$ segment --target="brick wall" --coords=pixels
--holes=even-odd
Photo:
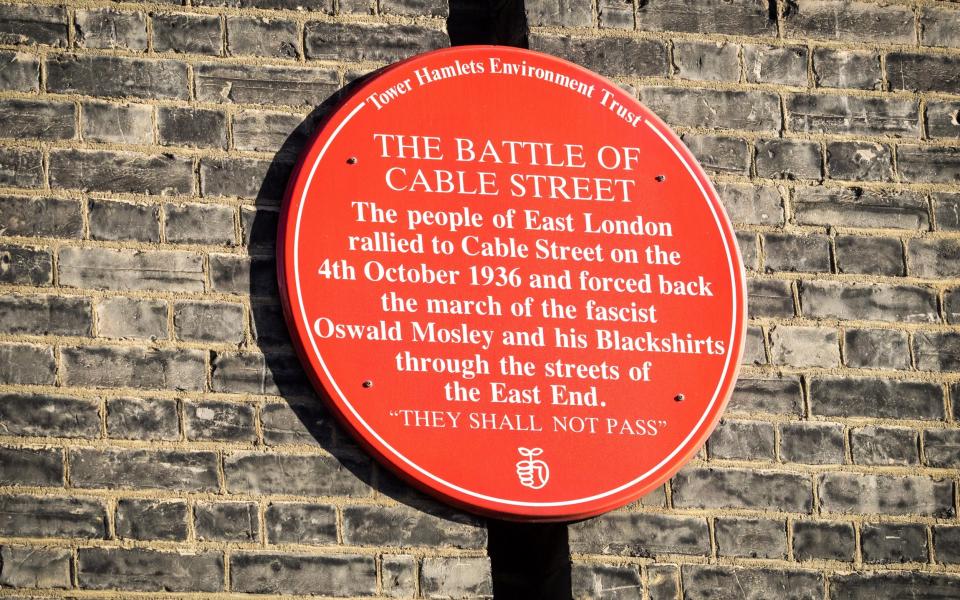
[[[329,96],[356,77],[404,56],[449,44],[446,1],[434,0],[207,0],[141,3],[79,0],[67,6],[38,0],[0,7],[0,597],[240,598],[245,594],[473,598],[492,589],[483,522],[425,500],[376,466],[333,424],[308,387],[286,340],[274,282],[273,246],[279,199],[291,163]],[[736,227],[749,274],[750,330],[741,382],[722,423],[704,451],[663,489],[620,511],[569,528],[576,597],[675,599],[739,598],[858,599],[960,597],[960,423],[960,106],[960,4],[945,1],[737,0],[526,0],[530,47],[574,60],[625,85],[679,131],[714,179]]]

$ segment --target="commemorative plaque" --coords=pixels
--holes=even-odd
[[[715,426],[733,387],[742,351],[745,325],[744,276],[734,234],[715,192],[692,155],[662,121],[616,85],[567,61],[518,48],[455,47],[418,56],[375,73],[334,110],[307,146],[288,188],[280,229],[279,276],[287,320],[302,364],[335,413],[368,451],[410,483],[450,503],[481,514],[524,520],[570,520],[596,515],[632,501],[660,485],[697,451]]]

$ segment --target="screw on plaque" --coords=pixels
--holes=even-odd
[[[655,178],[657,182],[662,182],[666,180],[666,176],[661,174],[662,175],[657,175]]]
[[[349,157],[346,162],[351,165],[357,164],[358,161],[356,157]]]
[[[674,400],[678,402],[682,402],[685,398],[685,395],[682,393],[678,393],[674,398]]]
[[[362,382],[362,387],[368,389],[373,387],[373,383],[372,380],[366,380]]]

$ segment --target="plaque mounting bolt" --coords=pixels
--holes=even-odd
[[[674,400],[678,402],[682,402],[685,398],[685,395],[682,393],[678,393],[674,398]]]
[[[373,381],[371,380],[364,380],[362,383],[362,387],[368,389],[373,387]]]
[[[658,182],[663,182],[666,180],[666,176],[661,174],[656,176],[655,179]]]
[[[351,165],[357,164],[358,161],[356,157],[349,157],[346,162]]]

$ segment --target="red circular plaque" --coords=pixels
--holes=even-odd
[[[307,147],[291,180],[281,221],[279,275],[287,319],[301,362],[340,418],[368,450],[410,482],[448,502],[482,514],[529,520],[570,520],[599,514],[627,503],[662,484],[695,453],[713,429],[731,392],[742,352],[745,324],[744,274],[733,230],[709,181],[689,151],[661,121],[616,85],[575,65],[547,55],[505,47],[457,47],[417,56],[374,74],[334,111]]]

